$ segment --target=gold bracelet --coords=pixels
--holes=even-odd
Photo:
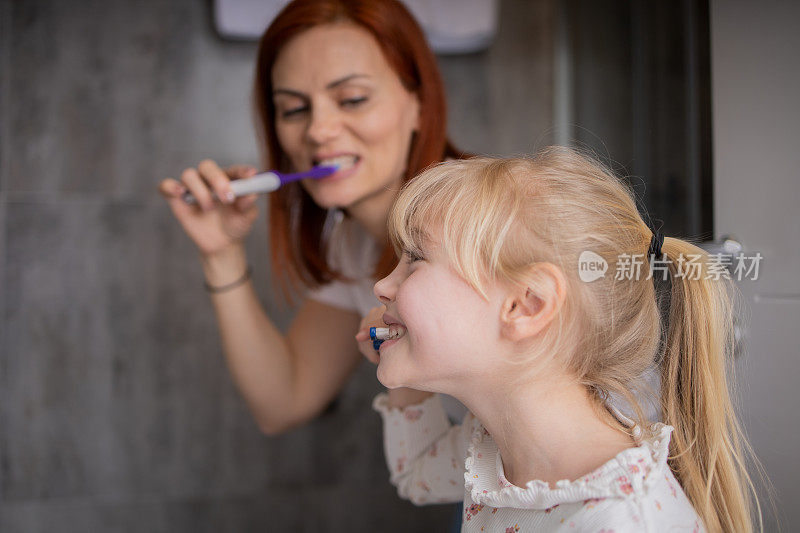
[[[204,285],[207,292],[212,293],[220,293],[228,291],[239,286],[243,284],[249,280],[252,274],[252,268],[249,264],[244,274],[238,279],[228,284],[220,286],[211,286],[208,282],[204,280]]]

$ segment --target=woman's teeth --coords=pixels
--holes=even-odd
[[[350,168],[355,165],[358,159],[358,156],[352,155],[345,155],[343,156],[339,156],[318,161],[316,164],[318,166],[338,166],[338,170],[344,170]]]
[[[391,324],[389,327],[389,335],[387,340],[397,339],[401,337],[406,333],[406,329],[404,326],[397,324]]]

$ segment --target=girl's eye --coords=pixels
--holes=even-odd
[[[408,260],[409,263],[411,263],[425,260],[423,259],[425,258],[411,250],[404,250],[404,254]]]
[[[367,97],[365,96],[363,97],[359,97],[346,99],[341,101],[340,105],[344,107],[356,107],[367,101]]]

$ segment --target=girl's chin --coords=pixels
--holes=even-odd
[[[385,370],[384,365],[379,361],[376,373],[376,377],[381,384],[387,388],[393,388],[392,381]]]
[[[377,378],[380,383],[388,389],[392,389],[406,386],[403,381],[399,380],[387,367],[386,363],[379,361],[377,372]]]

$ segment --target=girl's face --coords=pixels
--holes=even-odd
[[[500,313],[504,294],[497,285],[487,284],[488,301],[483,298],[469,284],[456,274],[439,246],[430,240],[421,257],[414,257],[406,252],[392,273],[375,284],[374,293],[387,308],[384,320],[387,324],[400,324],[405,331],[400,338],[385,341],[380,348],[380,357],[377,375],[380,382],[391,389],[402,386],[452,394],[473,378],[479,378],[488,371],[500,341]]]
[[[296,171],[305,171],[318,164],[337,163],[341,166],[336,173],[320,180],[304,180],[303,185],[318,205],[325,208],[337,207],[349,208],[360,202],[376,197],[391,201],[399,187],[406,168],[412,133],[419,124],[419,103],[416,95],[406,90],[384,57],[375,38],[361,27],[351,23],[337,23],[313,27],[290,40],[279,53],[272,70],[273,96],[276,113],[275,124],[279,142]]]

